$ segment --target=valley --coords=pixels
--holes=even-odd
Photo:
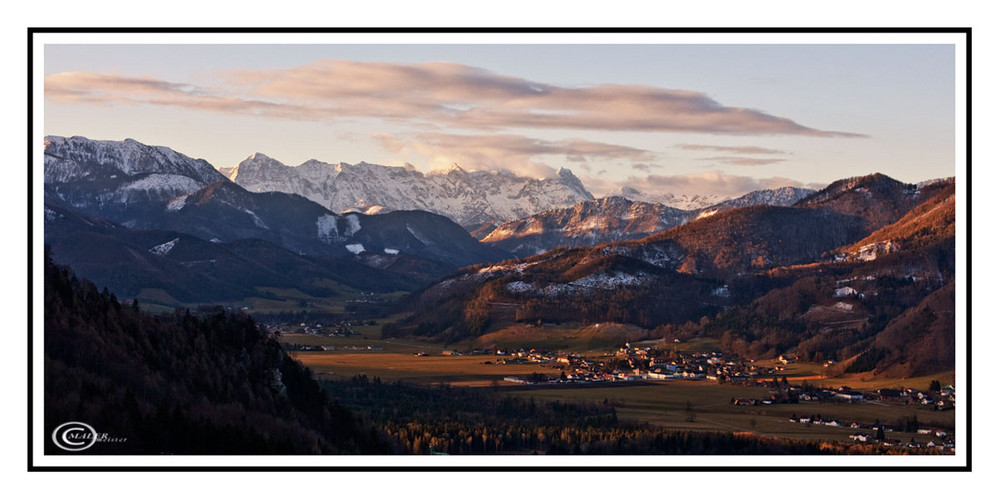
[[[374,329],[343,337],[298,333],[281,333],[281,342],[295,346],[291,356],[308,367],[319,379],[348,380],[357,376],[442,390],[443,386],[482,390],[554,404],[595,404],[613,408],[621,420],[677,431],[743,432],[783,439],[844,443],[856,443],[864,433],[874,437],[879,427],[883,427],[885,446],[926,448],[929,442],[947,452],[954,443],[955,420],[954,403],[937,392],[925,403],[916,394],[927,394],[930,385],[952,387],[956,380],[952,371],[905,379],[843,373],[829,364],[769,359],[751,363],[714,352],[719,343],[708,338],[675,343],[661,339],[635,340],[649,335],[623,325],[599,325],[531,328],[533,336],[516,331],[503,331],[454,345],[421,342],[413,339],[384,339]],[[714,373],[717,366],[740,366],[729,378]],[[905,387],[913,396],[895,395]],[[844,394],[859,394],[859,399],[849,400]],[[674,371],[659,369],[669,365]]]
[[[52,137],[47,142],[45,198],[46,255],[103,287],[111,310],[121,300],[141,322],[154,322],[139,311],[182,323],[243,317],[264,327],[266,344],[309,372],[325,390],[402,449],[427,452],[426,444],[404,430],[407,417],[384,409],[416,399],[454,398],[418,412],[423,426],[447,426],[449,409],[480,400],[484,408],[545,404],[533,426],[574,425],[573,414],[595,419],[608,433],[633,432],[646,437],[662,432],[741,434],[760,446],[803,447],[855,453],[952,453],[955,428],[955,275],[955,179],[908,185],[879,173],[839,180],[820,190],[779,188],[682,208],[618,197],[594,198],[566,168],[543,180],[456,168],[427,174],[403,167],[316,162],[289,167],[258,153],[224,173],[172,150],[136,143]],[[566,442],[516,445],[556,452],[588,441],[578,436]],[[481,417],[504,429],[517,421],[496,421],[471,409],[463,425],[474,428]],[[269,383],[276,401],[284,397],[280,378]],[[478,450],[465,442],[447,446]],[[605,434],[585,438],[604,443]]]

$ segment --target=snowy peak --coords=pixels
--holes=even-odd
[[[558,177],[562,184],[579,195],[587,199],[593,199],[593,197],[587,190],[582,183],[569,169],[563,167],[558,170]]]
[[[298,194],[318,203],[337,213],[352,209],[377,206],[383,212],[402,210],[424,210],[448,217],[464,226],[478,225],[491,220],[510,220],[522,218],[547,209],[570,206],[593,197],[569,170],[561,169],[556,178],[540,180],[517,176],[507,172],[469,171],[454,163],[451,168],[425,174],[408,165],[401,167],[383,166],[365,162],[329,164],[313,159],[297,167],[289,167],[261,155],[254,155],[238,165],[229,178],[251,192],[275,191]]]
[[[809,189],[786,186],[781,188],[760,190],[751,192],[739,197],[721,202],[701,210],[698,218],[710,216],[720,212],[737,208],[758,205],[779,206],[788,207],[809,196],[816,192]]]
[[[120,141],[97,141],[78,136],[71,137],[47,136],[44,142],[44,175],[46,184],[84,181],[121,180],[147,174],[160,174],[187,177],[202,185],[217,181],[224,176],[204,160],[191,158],[163,146],[148,146],[131,139]]]
[[[667,193],[658,194],[648,193],[627,185],[624,185],[619,188],[607,194],[608,197],[619,196],[634,201],[640,201],[650,203],[659,203],[677,209],[690,211],[703,209],[726,200],[724,196],[711,194],[705,195],[696,194],[692,195]]]

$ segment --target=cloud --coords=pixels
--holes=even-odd
[[[720,156],[722,157],[716,157],[698,158],[698,160],[705,161],[710,161],[714,162],[740,166],[758,166],[774,164],[786,161],[786,159],[778,158],[758,158],[736,157]]]
[[[640,85],[603,84],[581,87],[566,87],[499,74],[471,66],[445,62],[411,64],[333,60],[322,60],[296,67],[224,72],[220,87],[208,89],[182,83],[90,73],[61,73],[45,77],[46,97],[56,101],[100,103],[145,103],[231,113],[244,113],[300,120],[318,120],[346,118],[372,118],[412,123],[434,123],[470,129],[541,128],[545,129],[680,132],[751,135],[801,135],[827,137],[859,137],[859,134],[819,130],[756,109],[724,105],[699,92]]]
[[[397,153],[402,152],[405,148],[404,143],[394,136],[383,132],[376,132],[371,135],[381,146],[381,147],[387,151]]]
[[[652,152],[625,146],[575,139],[552,141],[510,134],[468,135],[436,133],[417,134],[406,142],[408,148],[431,158],[430,168],[442,168],[457,163],[468,169],[489,170],[509,170],[519,174],[535,177],[549,177],[555,175],[557,170],[537,158],[541,156],[562,156],[565,160],[577,162],[599,159],[622,159],[632,161],[648,161],[656,157]]]
[[[787,155],[791,153],[785,151],[754,146],[721,146],[711,145],[689,144],[678,144],[674,147],[681,149],[688,150],[709,151],[713,151],[736,154],[747,155],[761,154],[764,155]]]
[[[813,186],[805,186],[802,182],[782,177],[773,177],[762,179],[746,176],[732,175],[719,171],[713,171],[693,174],[632,176],[624,182],[614,182],[598,177],[580,176],[581,180],[588,189],[597,196],[606,193],[618,192],[623,185],[633,188],[648,195],[653,199],[669,194],[677,196],[684,195],[712,195],[726,197],[737,197],[752,191],[790,186],[817,188]]]
[[[137,78],[81,72],[70,72],[45,76],[45,98],[59,102],[95,104],[100,105],[135,104],[149,104],[213,112],[249,114],[288,119],[317,119],[323,116],[322,110],[286,103],[278,103],[264,100],[243,98],[182,83],[169,82],[146,78]]]
[[[648,172],[652,169],[658,169],[662,167],[656,164],[642,163],[634,163],[631,165],[632,169],[641,171]]]

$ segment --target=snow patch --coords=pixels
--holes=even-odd
[[[422,243],[429,246],[434,244],[433,242],[423,236],[408,223],[406,225],[407,230],[417,239]]]
[[[641,273],[634,275],[621,272],[617,272],[613,274],[605,273],[596,273],[577,280],[569,284],[587,288],[612,289],[624,286],[632,286],[639,285],[647,281],[647,276]]]
[[[179,240],[179,237],[172,240],[153,247],[148,250],[149,252],[160,256],[164,256],[168,254]]]
[[[180,193],[190,193],[196,191],[202,187],[200,183],[188,176],[173,174],[152,174],[130,183],[120,189],[127,191],[146,191]]]
[[[187,197],[188,196],[184,195],[173,199],[167,204],[166,210],[174,212],[181,210],[185,206]]]
[[[361,228],[360,222],[358,216],[355,214],[348,214],[346,218],[348,226],[345,232],[345,236],[351,236],[359,231]]]
[[[264,229],[269,229],[267,225],[253,212],[249,210],[245,209],[242,211],[250,215],[255,225]]]
[[[345,246],[346,249],[356,255],[366,251],[363,244],[350,244]]]
[[[45,220],[51,222],[63,217],[62,215],[46,207],[44,210]]]
[[[338,218],[335,216],[326,214],[319,217],[316,222],[317,226],[317,236],[322,240],[328,241],[334,237],[340,236],[337,227],[337,222]]]
[[[384,253],[390,255],[398,255],[400,250],[396,249],[388,248],[384,248]]]
[[[836,302],[838,303],[834,304],[833,308],[840,311],[848,312],[853,310],[853,305],[851,304],[846,303],[842,302]]]
[[[521,293],[530,291],[534,289],[533,285],[526,283],[522,281],[515,281],[506,285],[506,290],[513,292]]]
[[[858,258],[863,261],[871,261],[877,258],[898,250],[898,247],[891,241],[882,241],[862,246],[858,252]]]

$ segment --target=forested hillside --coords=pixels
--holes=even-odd
[[[377,453],[387,451],[375,436],[358,423],[351,411],[330,400],[307,370],[284,353],[277,340],[247,316],[228,314],[220,309],[155,317],[139,310],[136,303],[121,304],[113,294],[75,276],[70,269],[52,264],[47,252],[45,267],[44,377],[45,435],[64,422],[80,421],[123,442],[96,443],[81,453],[104,454],[250,454]],[[64,453],[50,441],[46,440],[46,453]]]

